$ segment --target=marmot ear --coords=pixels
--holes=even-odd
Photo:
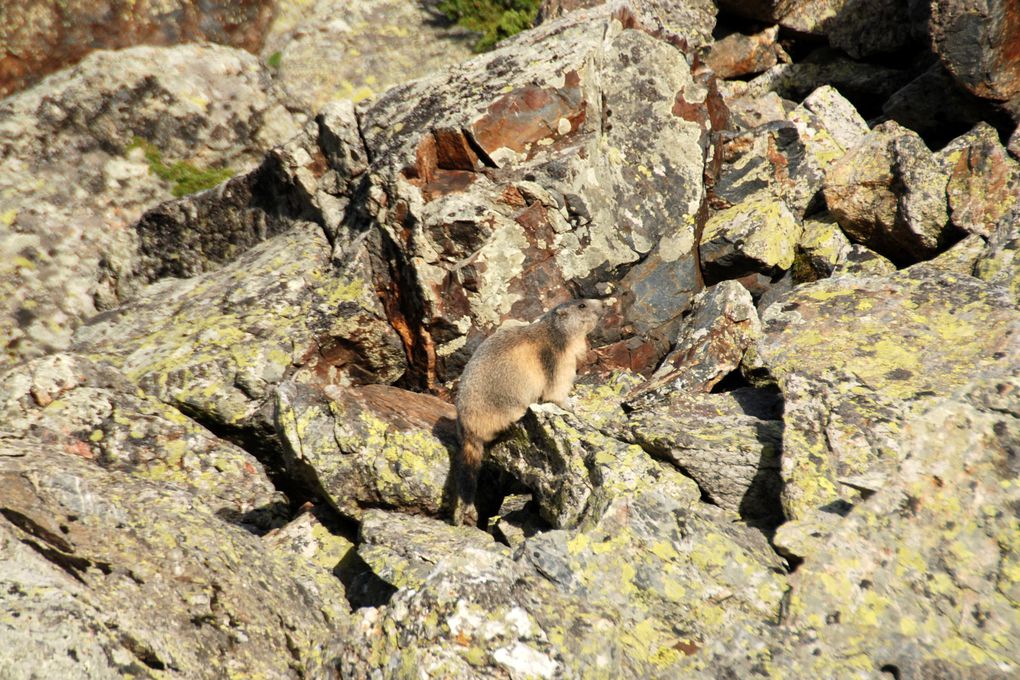
[[[568,312],[568,308],[564,306],[560,306],[554,309],[555,314],[560,317],[566,316]]]

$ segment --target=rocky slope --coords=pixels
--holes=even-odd
[[[278,14],[277,68],[231,48],[203,45],[101,52],[0,103],[0,230],[5,352],[0,379],[0,677],[297,678],[1008,678],[1020,673],[1020,179],[1012,4],[992,2],[979,14],[952,0],[903,3],[881,1],[547,2],[540,25],[484,53],[360,101],[271,72],[319,44],[290,14]],[[598,330],[570,412],[539,404],[490,447],[479,488],[483,528],[446,524],[456,432],[450,397],[471,351],[503,322],[526,321],[569,297],[613,295],[620,301]],[[210,190],[173,199],[152,148],[201,170],[229,164],[234,176]],[[964,43],[988,35],[976,56]]]

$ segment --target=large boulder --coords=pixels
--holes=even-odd
[[[348,617],[341,583],[315,582],[299,572],[309,566],[276,558],[252,533],[228,524],[196,501],[192,490],[115,470],[106,470],[77,455],[62,452],[39,439],[0,440],[0,610],[0,675],[6,678],[61,677],[147,677],[213,678],[234,675],[285,678],[300,674],[330,678],[330,661],[338,652],[336,634]]]
[[[784,508],[790,518],[806,518],[823,506],[832,512],[860,500],[860,477],[870,477],[863,487],[874,489],[904,455],[897,438],[902,427],[937,398],[944,397],[974,379],[1015,371],[1020,361],[1020,313],[1006,290],[969,276],[947,273],[923,263],[892,275],[864,277],[835,277],[799,287],[779,303],[770,306],[762,316],[763,336],[745,369],[759,377],[764,373],[781,388],[785,402],[782,464]]]
[[[353,384],[395,381],[405,372],[401,340],[387,320],[374,289],[365,247],[345,263],[331,264],[329,244],[320,226],[301,221],[291,230],[261,243],[224,267],[187,279],[164,279],[146,288],[133,302],[94,318],[75,335],[78,350],[96,359],[111,363],[151,393],[224,434],[234,434],[256,446],[273,438],[274,388],[288,378],[315,384]]]
[[[381,259],[392,262],[393,297],[402,296],[396,323],[410,330],[412,368],[423,386],[434,387],[455,377],[482,338],[508,319],[532,320],[549,307],[578,293],[595,294],[612,272],[623,273],[658,246],[669,253],[673,269],[694,261],[694,235],[704,197],[702,178],[713,110],[712,89],[692,76],[683,51],[641,28],[632,15],[615,6],[576,11],[503,43],[500,49],[451,69],[393,89],[359,112],[364,140],[372,158],[362,201],[364,213],[352,217],[360,225],[366,219],[383,234]],[[681,314],[684,295],[678,295],[674,316]],[[678,277],[696,290],[698,280]]]
[[[1020,42],[1020,7],[1008,0],[988,0],[978,3],[971,3],[960,0],[933,0],[931,4],[931,30],[932,46],[942,63],[961,85],[978,96],[997,101],[1007,101],[1020,95],[1020,61],[1017,57],[1016,47]]]
[[[0,102],[0,298],[0,340],[6,364],[67,348],[75,327],[84,319],[120,303],[131,293],[137,245],[133,225],[147,206],[171,198],[173,190],[192,191],[255,166],[263,151],[299,132],[298,118],[281,105],[266,73],[250,53],[211,44],[168,48],[138,47],[116,52],[96,51],[75,67],[50,76],[32,88]]]

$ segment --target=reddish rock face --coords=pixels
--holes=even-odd
[[[934,0],[932,4],[931,29],[932,45],[945,67],[964,88],[981,97],[999,101],[1009,100],[1020,94],[1020,6],[1014,0],[990,0],[980,3],[965,2],[961,0]]]
[[[0,98],[19,90],[48,74],[76,62],[94,49],[114,49],[143,44],[162,45],[208,41],[242,48],[252,52],[258,52],[276,4],[271,0],[244,0],[204,2],[193,0],[175,0],[158,3],[139,3],[128,0],[52,0],[41,3],[35,0],[5,0],[0,25],[0,81]]]
[[[657,30],[646,30],[636,16],[611,7],[577,12],[514,39],[505,47],[448,71],[392,90],[361,112],[362,132],[372,162],[365,189],[373,198],[368,213],[382,235],[378,256],[390,270],[375,282],[383,297],[400,301],[387,307],[411,357],[411,383],[438,392],[449,386],[479,343],[506,321],[530,322],[562,300],[603,295],[632,268],[642,271],[622,283],[620,316],[600,329],[595,342],[625,342],[602,357],[628,369],[651,370],[669,344],[663,342],[700,287],[694,246],[699,222],[705,218],[705,159],[713,132],[726,124],[725,108],[710,76],[692,74],[679,39]],[[624,325],[657,338],[645,346],[627,349]],[[641,286],[652,279],[668,286],[657,292]]]

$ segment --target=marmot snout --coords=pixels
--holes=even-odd
[[[614,300],[581,299],[561,304],[527,326],[500,329],[479,346],[463,370],[456,402],[461,445],[457,468],[457,499],[453,519],[458,525],[475,521],[474,498],[484,446],[500,432],[522,417],[530,405],[539,402],[551,402],[564,407],[576,375],[577,364],[587,353],[587,336]]]

